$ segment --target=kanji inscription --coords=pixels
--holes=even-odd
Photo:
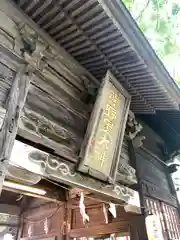
[[[100,117],[99,127],[98,128],[94,135],[90,144],[91,146],[88,156],[89,156],[88,161],[90,166],[94,168],[100,169],[103,171],[109,172],[110,168],[111,161],[107,160],[113,157],[114,142],[115,143],[116,141],[118,136],[117,125],[117,120],[119,120],[120,102],[120,95],[117,89],[110,83],[109,84],[110,89],[107,95],[107,99],[104,105],[106,105],[105,106]]]
[[[89,126],[87,133],[88,138],[83,156],[84,158],[80,164],[79,170],[84,172],[88,172],[89,174],[102,179],[102,180],[106,179],[111,176],[113,161],[115,166],[119,159],[120,148],[121,142],[123,138],[126,120],[126,113],[128,112],[129,106],[128,96],[122,92],[126,90],[124,90],[119,83],[117,83],[113,76],[108,72],[105,78],[101,88],[98,95],[92,115],[90,121]],[[96,172],[98,175],[97,177]]]

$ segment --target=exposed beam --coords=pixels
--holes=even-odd
[[[6,183],[3,187],[3,189],[8,191],[17,193],[21,195],[24,195],[21,206],[21,212],[25,211],[25,209],[27,210],[30,205],[32,199],[31,197],[42,199],[52,202],[58,203],[62,203],[66,201],[66,190],[59,185],[60,186],[56,186],[55,184],[48,182],[44,180],[41,180],[40,182],[32,186],[32,188],[34,188],[45,191],[45,194],[43,195],[37,193],[29,192],[24,187],[24,190],[16,188],[13,188],[13,184],[11,188],[11,186],[6,186]],[[25,186],[29,186],[30,185],[25,185],[17,182],[17,185],[27,187]],[[11,183],[16,183],[16,182],[9,181],[5,181]]]
[[[49,201],[51,201],[56,203],[60,203],[62,202],[57,199],[51,197],[53,196],[49,196],[47,195],[48,196],[44,196],[36,194],[35,194],[20,190],[6,187],[3,187],[3,189],[9,191],[21,194],[27,196],[37,198],[43,199]]]
[[[44,152],[21,143],[18,144],[22,144],[21,153],[26,161],[21,161],[17,157],[17,155],[11,155],[11,161],[15,164],[23,167],[30,171],[30,169],[43,178],[47,178],[66,185],[67,186],[81,188],[98,196],[102,201],[106,199],[106,200],[111,201],[122,203],[127,203],[134,197],[138,199],[138,192],[131,189],[122,185],[118,184],[113,185],[102,182],[88,175],[75,171],[74,164],[64,160],[61,158]]]
[[[88,237],[104,235],[114,233],[121,233],[126,231],[126,234],[129,230],[129,222],[127,221],[123,221],[122,223],[118,222],[101,225],[92,226],[92,227],[76,229],[72,229],[70,232],[70,237],[73,238],[77,238],[85,236]]]

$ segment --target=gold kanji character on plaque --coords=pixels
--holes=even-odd
[[[104,130],[105,132],[110,133],[112,130],[114,125],[112,121],[111,121],[107,118],[106,118],[103,120],[104,124]]]
[[[110,90],[109,95],[109,97],[108,97],[110,101],[114,108],[115,107],[116,108],[119,104],[120,100],[119,96],[114,92],[115,91]]]
[[[113,109],[115,108],[110,105],[108,104],[107,103],[105,111],[105,115],[108,116],[109,120],[112,121],[116,120],[116,116],[117,114],[116,109]]]

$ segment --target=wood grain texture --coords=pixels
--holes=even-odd
[[[33,79],[29,91],[21,119],[18,133],[24,138],[43,145],[52,149],[55,153],[72,161],[77,161],[78,155],[84,136],[89,116],[89,107],[80,100],[80,92],[77,96],[77,89],[71,86],[71,87],[67,88],[68,84],[66,79],[61,76],[57,76],[57,74],[49,72],[49,76],[52,75],[50,80],[47,76],[46,78],[41,74],[33,75]]]
[[[2,190],[2,186],[5,176],[7,169],[7,167],[11,153],[18,128],[18,122],[20,115],[20,113],[23,107],[27,94],[29,88],[30,80],[29,76],[26,73],[26,65],[21,65],[18,72],[17,73],[14,80],[9,94],[8,97],[6,108],[6,114],[4,120],[4,121],[1,127],[0,138],[0,147],[1,177],[0,182],[1,180],[1,186],[0,191]]]
[[[176,207],[177,207],[177,202],[176,197],[172,195],[172,194],[158,186],[153,184],[146,181],[141,181],[142,190],[145,197],[146,196],[147,196],[158,199],[162,201],[172,205]]]
[[[132,185],[137,183],[136,172],[135,168],[132,167],[130,159],[130,158],[129,139],[127,138],[126,133],[123,139],[123,142],[121,150],[120,158],[118,167],[117,171],[116,180],[117,182],[121,182],[127,185]]]
[[[65,215],[64,209],[64,205],[60,205],[51,203],[44,205],[36,207],[37,208],[30,209],[25,213],[23,214],[24,224],[23,229],[22,238],[24,238],[28,237],[28,229],[31,228],[31,237],[33,238],[39,236],[39,237],[44,236],[48,237],[49,236],[55,236],[59,235],[60,232],[62,236],[62,229],[64,218],[64,213]],[[46,234],[45,230],[44,225],[47,218],[47,225],[48,231]]]
[[[96,178],[104,181],[108,181],[114,183],[115,181],[123,140],[126,124],[130,103],[131,98],[128,93],[111,73],[110,71],[107,71],[97,95],[93,110],[89,121],[88,126],[81,150],[80,155],[81,160],[78,167],[79,171],[86,173]]]
[[[56,44],[34,24],[26,18],[19,12],[15,14],[16,10],[11,4],[4,1],[1,3],[0,26],[0,46],[2,46],[3,51],[1,55],[3,64],[0,65],[0,106],[6,102],[7,95],[12,83],[12,72],[17,70],[15,62],[22,61],[26,61],[33,70],[32,82],[23,113],[18,133],[24,138],[33,142],[36,142],[49,148],[57,154],[73,161],[76,161],[85,132],[89,115],[89,107],[81,101],[82,95],[88,95],[88,91],[85,85],[84,80],[96,82],[93,76],[92,76],[72,58],[60,47]],[[7,54],[11,54],[11,61],[7,60]],[[37,126],[39,121],[41,126]],[[8,70],[13,68],[13,71]],[[30,54],[29,49],[32,50]],[[28,114],[26,110],[28,108]],[[38,131],[36,132],[37,127]]]
[[[12,54],[27,62],[30,69],[34,73],[20,121],[18,133],[22,137],[33,142],[36,142],[50,149],[60,156],[57,161],[63,166],[59,159],[63,156],[63,160],[70,160],[72,163],[77,161],[89,118],[89,108],[88,104],[84,103],[81,98],[81,94],[89,94],[88,90],[89,82],[97,82],[91,75],[61,49],[57,47],[54,43],[52,44],[33,24],[26,19],[20,14],[14,14],[11,4],[7,5],[5,1],[2,1],[2,8],[4,12],[0,17],[1,21],[0,26],[0,43],[8,47]],[[121,185],[109,186],[86,176],[83,178],[78,172],[75,178],[72,173],[68,176],[63,175],[63,169],[57,169],[52,169],[45,175],[60,182],[64,182],[68,185],[82,186],[91,190],[98,194],[100,193],[120,202],[128,200],[133,191],[130,189]],[[126,117],[128,111],[130,96],[120,87],[124,94],[128,96],[127,107],[123,112],[124,118],[123,131],[118,138],[118,142],[122,143]],[[114,161],[114,176],[116,173],[117,161]],[[120,151],[117,150],[117,159],[119,160]],[[26,23],[28,24],[21,24],[21,22]]]
[[[137,167],[139,170],[139,177],[165,190],[169,193],[170,193],[170,190],[167,177],[166,174],[166,167],[156,159],[154,158],[146,152],[140,149],[136,155],[137,163]]]
[[[141,149],[137,150],[139,151],[136,150],[136,158],[139,177],[140,182],[142,189],[143,195],[159,199],[172,205],[177,206],[177,202],[176,197],[172,194],[169,183],[167,175],[167,169],[164,163],[159,161],[154,157],[147,152]]]
[[[2,63],[0,61],[0,105],[3,106],[4,106],[5,103],[9,92],[12,85],[13,80],[15,76],[15,72],[14,72]]]
[[[90,228],[83,228],[71,230],[70,234],[71,238],[76,238],[85,236],[89,237],[96,236],[101,236],[114,233],[127,233],[129,230],[129,222],[127,221],[121,221],[123,222],[111,223],[107,225],[106,224],[102,225],[96,225]]]

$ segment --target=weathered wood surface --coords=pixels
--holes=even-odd
[[[31,169],[31,171],[37,174],[43,178],[47,178],[55,181],[61,183],[63,183],[71,188],[79,188],[92,193],[95,198],[99,198],[108,201],[120,202],[120,203],[136,205],[137,206],[139,205],[138,192],[135,191],[121,184],[110,185],[110,184],[97,180],[89,176],[76,171],[74,164],[67,161],[59,157],[46,153],[35,148],[32,148],[26,145],[21,147],[21,152],[22,158],[17,159],[16,155],[12,154],[11,159],[11,163],[16,166],[21,166],[27,170]],[[34,178],[32,173],[31,175],[28,175],[29,179],[33,182]],[[18,175],[13,178],[18,180]],[[24,145],[23,142],[19,144]],[[131,202],[135,199],[134,203]],[[14,146],[16,147],[16,143]]]
[[[0,62],[0,104],[2,107],[5,103],[13,81],[15,76],[15,72],[8,68],[7,66]]]
[[[144,196],[147,196],[153,198],[158,199],[169,204],[174,206],[177,207],[177,201],[176,197],[172,195],[172,194],[168,192],[170,191],[166,191],[158,186],[150,183],[151,182],[143,181],[142,179],[141,183],[142,189]]]
[[[78,201],[75,209],[70,202],[68,202],[69,206],[68,208],[64,205],[58,206],[54,204],[50,203],[41,203],[40,205],[30,206],[28,210],[24,214],[24,225],[23,229],[22,240],[28,239],[28,229],[31,230],[31,239],[42,238],[52,236],[52,235],[57,236],[58,231],[61,236],[63,235],[67,239],[71,238],[99,236],[115,233],[119,233],[121,235],[127,235],[133,234],[131,239],[139,239],[134,236],[135,232],[140,230],[140,228],[142,232],[142,223],[139,218],[142,216],[130,214],[124,211],[123,207],[117,207],[117,217],[115,220],[109,212],[108,217],[108,223],[106,222],[103,210],[103,203],[92,202],[94,204],[86,203],[86,211],[90,218],[90,220],[87,224],[83,224],[82,217],[79,210]],[[47,234],[45,233],[44,226],[45,220],[48,215],[48,224],[49,230]],[[69,212],[69,221],[67,221],[67,215]],[[56,213],[56,208],[58,210]]]
[[[90,218],[90,221],[85,225],[83,224],[82,217],[80,214],[78,206],[74,209],[72,209],[71,214],[72,219],[71,220],[70,230],[69,232],[70,236],[76,238],[74,237],[91,236],[89,237],[95,236],[106,235],[114,233],[118,233],[122,236],[127,236],[131,234],[129,233],[133,234],[131,239],[140,239],[135,237],[133,233],[138,230],[141,228],[142,232],[144,227],[141,220],[141,223],[139,217],[141,218],[141,216],[135,214],[127,213],[122,206],[116,206],[117,216],[115,219],[108,210],[108,204],[93,202],[95,203],[88,204],[88,200],[85,204],[86,204],[86,212]],[[105,217],[103,208],[105,207],[107,210],[107,220]],[[132,233],[131,230],[133,230],[129,227],[131,227],[135,230]],[[139,229],[137,228],[137,225],[139,225]],[[134,226],[134,225],[136,221],[136,226]]]
[[[80,156],[81,158],[78,170],[89,174],[90,175],[102,180],[112,182],[114,183],[116,179],[116,175],[119,162],[122,145],[124,136],[129,109],[131,99],[129,94],[111,73],[110,71],[107,71],[97,95],[93,110],[89,121],[87,130],[81,150]]]
[[[85,236],[90,237],[93,235],[99,237],[103,235],[109,235],[113,233],[121,233],[125,235],[128,235],[129,229],[129,222],[127,221],[121,221],[123,222],[112,223],[101,225],[94,225],[93,227],[89,228],[85,228],[75,229],[71,230],[70,235],[71,238],[76,238]]]
[[[143,147],[147,149],[153,153],[153,154],[157,156],[162,160],[166,160],[164,159],[168,158],[168,154],[166,144],[162,138],[153,130],[146,124],[141,120],[139,118],[138,120],[141,124],[143,127],[141,133],[142,135],[146,136],[146,137],[143,142]]]
[[[137,150],[139,151],[136,150],[136,158],[138,171],[140,180],[140,184],[142,185],[143,194],[150,197],[156,198],[176,206],[177,205],[177,201],[175,196],[173,196],[170,187],[167,176],[168,172],[167,171],[167,167],[157,159],[151,155],[146,151],[141,149]]]
[[[28,21],[28,24],[22,24],[21,14],[14,15],[14,7],[9,6],[3,1],[0,10],[0,46],[2,46],[3,51],[0,50],[2,56],[0,68],[0,105],[3,106],[6,101],[8,92],[12,84],[13,70],[16,70],[16,63],[22,59],[29,63],[35,70],[32,77],[32,81],[21,119],[18,133],[24,138],[41,144],[52,149],[56,153],[73,161],[77,161],[78,156],[83,138],[85,133],[90,111],[90,107],[86,104],[82,102],[81,98],[88,95],[87,85],[89,81],[95,82],[95,79],[63,50],[43,34],[41,39],[41,30],[37,29],[35,25]],[[4,51],[7,48],[17,58],[10,61]],[[31,53],[35,50],[35,53]]]
[[[57,153],[73,161],[76,161],[79,153],[82,140],[85,133],[87,123],[89,116],[89,107],[81,101],[82,93],[83,95],[88,94],[84,86],[84,79],[88,78],[88,74],[74,61],[69,59],[68,57],[63,59],[53,47],[49,46],[47,42],[37,38],[37,33],[26,25],[26,26],[21,25],[19,19],[14,19],[14,15],[10,18],[6,13],[1,11],[0,20],[1,18],[0,29],[0,47],[1,45],[0,53],[2,57],[0,61],[0,106],[4,107],[9,90],[12,85],[17,63],[22,58],[21,51],[27,51],[24,49],[23,40],[27,43],[27,39],[32,39],[31,45],[35,44],[37,53],[32,56],[25,55],[25,60],[34,66],[36,70],[32,77],[32,82],[20,123],[19,134],[24,138],[39,143],[48,147],[55,151]],[[7,53],[5,50],[7,47],[12,55],[16,56],[10,60]],[[5,4],[6,11],[9,10]],[[67,64],[67,61],[72,61],[71,63]],[[30,60],[33,58],[34,62]]]
[[[121,150],[120,159],[118,167],[117,175],[116,176],[116,180],[117,182],[121,182],[127,185],[137,184],[136,174],[136,170],[131,166],[131,162],[130,158],[128,140],[127,136],[124,136],[124,138]]]
[[[17,133],[18,127],[18,123],[20,116],[21,111],[24,105],[29,87],[30,81],[29,75],[26,72],[26,65],[21,65],[19,68],[18,72],[17,72],[9,93],[8,95],[7,104],[5,104],[6,108],[6,114],[3,123],[1,127],[0,136],[0,167],[1,171],[0,182],[0,191],[2,191],[2,187],[4,179],[6,174],[9,161],[13,146],[15,138]]]
[[[63,235],[64,227],[63,229],[64,215],[64,205],[60,204],[50,203],[46,203],[32,208],[30,206],[27,211],[23,213],[24,224],[23,225],[22,238],[27,238],[31,237],[32,238],[36,237],[43,238],[43,236],[47,238],[51,236],[58,236],[59,234]]]
[[[64,157],[73,161],[77,160],[81,145],[85,132],[88,119],[88,107],[80,101],[70,95],[65,90],[61,88],[57,85],[52,86],[51,87],[52,83],[48,84],[45,80],[41,80],[35,77],[36,80],[31,85],[23,113],[21,119],[19,127],[19,134],[23,137],[46,146],[52,149],[56,153]],[[60,85],[61,83],[61,79],[59,79]]]
[[[4,9],[0,13],[0,45],[2,48],[3,57],[0,61],[10,71],[2,70],[2,87],[6,82],[6,77],[10,89],[12,75],[17,71],[17,65],[24,60],[29,66],[29,71],[33,72],[32,79],[26,101],[20,117],[18,133],[21,137],[34,143],[41,143],[39,144],[46,147],[60,157],[56,158],[49,156],[52,165],[48,170],[44,172],[45,176],[59,182],[63,182],[71,186],[76,186],[88,189],[96,194],[102,194],[102,196],[110,197],[114,200],[126,202],[134,191],[120,184],[110,185],[105,184],[78,173],[74,177],[69,169],[74,169],[74,163],[77,163],[82,142],[84,138],[87,125],[92,107],[86,100],[92,94],[91,90],[98,87],[96,80],[64,51],[53,42],[32,23],[27,20],[20,14],[14,14],[13,7],[7,5],[5,1],[3,0],[0,9]],[[128,162],[121,164],[120,170],[124,175],[128,174],[132,175],[132,179],[119,179],[119,182],[130,185],[134,182],[134,170],[129,166]],[[0,104],[3,108],[8,94],[4,94]],[[12,56],[10,60],[6,56],[8,50]],[[90,97],[93,98],[95,99],[95,95]],[[9,91],[7,86],[6,92]],[[39,161],[42,160],[40,156]]]
[[[36,65],[36,70],[32,76],[32,80],[26,102],[21,115],[18,132],[20,136],[35,143],[39,143],[47,147],[52,150],[57,154],[73,162],[77,162],[81,145],[85,135],[86,129],[90,114],[91,107],[83,101],[81,96],[88,95],[87,85],[90,77],[85,70],[81,68],[78,64],[68,57],[61,58],[62,49],[56,51],[55,45],[51,46],[47,41],[38,37],[36,32],[32,28],[27,25],[21,25],[18,20],[8,16],[4,12],[0,15],[2,21],[0,27],[0,43],[10,49],[12,53],[19,56],[21,59],[20,50],[24,48],[22,41],[23,38],[25,42],[30,38],[35,39],[33,44],[36,44],[36,52],[38,53],[33,55],[34,59],[40,59],[40,62],[35,61]],[[12,83],[12,75],[16,65],[14,60],[10,61],[5,58],[6,55],[3,55],[3,60],[2,79],[2,87],[7,81],[9,88]],[[134,183],[134,170],[130,167],[128,163],[123,161],[121,164],[118,180],[128,185]],[[3,95],[3,100],[0,102],[3,106],[7,96]],[[30,58],[26,56],[26,60],[32,62]],[[4,24],[5,20],[8,22],[8,25]],[[128,171],[130,178],[126,176]],[[12,37],[9,39],[9,34]],[[6,92],[9,91],[7,87]]]

